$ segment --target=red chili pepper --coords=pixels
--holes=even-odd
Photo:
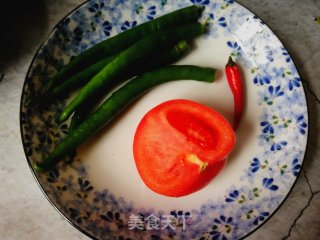
[[[242,81],[240,71],[236,63],[233,61],[231,56],[229,56],[228,62],[226,65],[225,70],[229,85],[233,94],[234,100],[234,118],[233,129],[236,131],[238,129],[243,112],[244,108],[244,97]]]

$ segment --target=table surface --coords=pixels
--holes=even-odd
[[[31,0],[17,5],[16,1],[8,1],[1,3],[0,12],[0,26],[2,30],[0,44],[0,169],[0,239],[48,239],[89,239],[69,224],[50,204],[39,188],[30,171],[26,161],[21,142],[19,123],[20,96],[25,76],[32,58],[36,50],[58,21],[83,1],[77,0]],[[239,2],[257,14],[277,35],[289,51],[299,71],[304,85],[309,108],[310,130],[308,147],[302,171],[291,193],[276,213],[261,227],[246,239],[272,240],[277,239],[318,239],[320,234],[320,180],[319,176],[320,170],[319,132],[320,124],[320,69],[317,62],[320,57],[320,24],[315,21],[315,17],[320,15],[320,0],[264,0],[260,1],[248,0],[239,0]]]

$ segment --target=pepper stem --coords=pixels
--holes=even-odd
[[[229,56],[228,61],[226,65],[227,66],[235,66],[236,65],[231,56]]]
[[[193,154],[189,154],[186,156],[186,160],[190,162],[191,163],[195,164],[199,166],[199,172],[203,172],[206,168],[208,165],[208,163],[203,161],[200,159],[199,159],[197,155]]]

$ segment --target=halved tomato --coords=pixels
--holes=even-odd
[[[228,122],[221,114],[206,106],[193,101],[181,99],[175,99],[160,104],[151,110],[143,117],[138,126],[135,133],[133,147],[133,153],[137,169],[146,186],[155,192],[167,196],[178,197],[190,194],[204,187],[225,165],[227,156],[231,151],[235,144],[235,134],[232,128]]]

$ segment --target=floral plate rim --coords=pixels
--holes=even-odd
[[[25,145],[21,120],[22,118],[21,113],[22,115],[23,101],[23,96],[27,82],[28,75],[31,70],[34,63],[37,58],[38,54],[47,41],[50,37],[52,33],[56,30],[59,24],[70,15],[75,12],[80,8],[90,2],[90,0],[86,0],[74,8],[65,14],[57,23],[52,26],[50,30],[41,42],[37,48],[30,62],[22,88],[21,96],[20,97],[19,118],[20,134],[24,152],[28,165],[34,179],[45,197],[51,205],[60,215],[64,219],[72,226],[79,231],[85,235],[93,239],[100,240],[94,236],[87,231],[86,231],[76,224],[65,214],[61,211],[56,203],[50,197],[45,190],[41,183],[37,177],[31,162],[26,151],[26,147]]]

